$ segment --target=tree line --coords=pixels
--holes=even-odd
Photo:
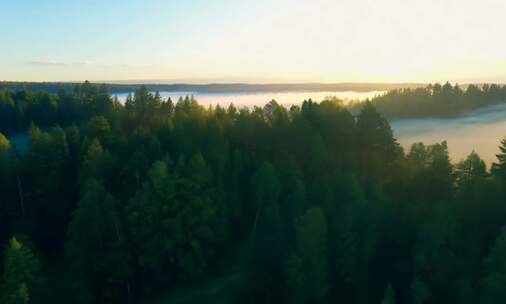
[[[400,88],[413,88],[425,86],[424,84],[416,83],[295,83],[273,84],[231,83],[197,84],[187,84],[183,83],[167,84],[160,83],[132,84],[108,83],[107,87],[110,93],[126,93],[133,92],[143,86],[144,86],[150,91],[187,92],[192,92],[218,94],[230,93],[289,92],[303,92],[307,91],[312,92],[321,92],[325,91],[329,92],[344,91],[367,92],[374,91],[385,91]],[[53,82],[18,82],[0,81],[0,90],[6,89],[11,90],[26,90],[53,93],[58,93],[61,89],[70,92],[80,83],[65,82],[63,83]]]
[[[110,92],[126,92],[138,90],[140,86],[103,84],[99,86],[86,82],[82,84],[67,84],[47,83],[33,84],[13,83],[0,83],[0,87],[8,88],[0,90],[0,128],[4,133],[23,132],[29,127],[32,122],[39,126],[49,126],[57,124],[63,126],[83,121],[99,114],[103,114],[108,118],[120,106],[119,101],[114,97],[110,103]],[[452,85],[448,82],[443,85],[436,83],[424,87],[418,84],[392,85],[393,89],[387,86],[388,91],[367,101],[373,104],[381,115],[390,119],[405,118],[425,118],[436,117],[440,118],[455,117],[479,108],[506,103],[506,85],[486,84],[480,86],[472,84],[468,85],[463,90],[458,84]],[[206,92],[227,92],[234,90],[241,92],[249,92],[253,90],[297,90],[301,88],[296,85],[273,86],[261,85],[204,85],[196,87],[180,85],[176,87],[166,85],[159,87],[173,90],[202,90]],[[355,114],[359,113],[364,102],[352,102],[348,107],[349,111]],[[360,90],[375,87],[369,84],[358,84],[349,88]],[[156,86],[145,86],[150,92],[160,88]],[[382,84],[378,84],[378,89],[382,88]],[[319,90],[318,85],[312,89]],[[326,98],[331,101],[336,98]],[[28,91],[26,87],[34,89]]]
[[[205,108],[190,96],[174,102],[142,87],[120,105],[104,88],[85,83],[70,93],[46,94],[23,91],[2,91],[3,100],[12,100],[22,119],[0,129],[4,135],[17,128],[26,128],[30,144],[27,152],[20,154],[6,136],[0,134],[0,239],[2,245],[0,273],[0,303],[148,303],[155,295],[186,290],[186,300],[212,282],[214,291],[205,297],[205,302],[259,303],[503,303],[506,298],[506,160],[506,140],[502,140],[496,163],[489,169],[475,152],[456,164],[450,162],[446,142],[431,145],[415,144],[406,151],[397,143],[387,120],[378,111],[374,103],[366,102],[355,116],[336,99],[315,103],[309,100],[288,109],[272,101],[261,107],[238,109],[234,106]],[[11,116],[1,107],[2,118]]]
[[[444,118],[455,117],[480,108],[506,103],[506,85],[490,84],[477,85],[473,84],[467,85],[465,89],[461,88],[458,84],[452,85],[448,82],[443,85],[437,83],[429,85],[425,87],[393,89],[384,94],[374,97],[370,101],[383,116],[390,118]],[[360,103],[356,103],[351,106],[351,111],[358,111],[362,105]]]

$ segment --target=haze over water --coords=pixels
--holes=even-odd
[[[263,106],[270,101],[274,99],[280,104],[285,106],[300,105],[304,100],[311,99],[318,102],[330,96],[334,96],[340,99],[351,101],[352,100],[364,100],[382,94],[384,91],[356,92],[354,91],[312,92],[293,91],[295,92],[272,92],[250,93],[223,93],[219,94],[211,93],[185,92],[159,92],[163,98],[171,98],[175,103],[180,97],[193,96],[202,105],[206,106],[219,104],[220,106],[227,107],[231,102],[238,108],[244,107]],[[120,94],[113,94],[123,103],[126,99],[128,93],[122,93]]]
[[[404,148],[407,153],[411,145],[416,142],[422,142],[425,144],[431,144],[440,142],[446,139],[452,162],[458,162],[470,154],[474,150],[484,159],[488,166],[497,160],[495,155],[499,152],[500,141],[506,136],[506,104],[476,110],[458,118],[444,119],[404,119],[391,121],[391,125],[395,136]]]
[[[457,162],[467,157],[473,149],[482,157],[489,167],[496,160],[495,156],[498,152],[500,140],[506,136],[506,104],[476,110],[458,118],[441,119],[437,118],[423,119],[406,119],[392,120],[390,124],[396,137],[407,153],[413,143],[420,142],[427,144],[438,143],[447,140],[449,151],[452,162]],[[216,94],[192,92],[159,92],[164,99],[170,97],[173,101],[177,101],[179,97],[183,97],[193,95],[200,104],[207,106],[218,104],[225,107],[232,103],[237,107],[245,107],[262,106],[273,99],[284,106],[299,105],[305,100],[310,99],[319,102],[331,95],[344,100],[364,100],[383,93],[382,91],[360,92],[343,91],[339,92],[279,92],[245,93],[234,93]],[[128,93],[115,94],[121,102],[125,101]]]

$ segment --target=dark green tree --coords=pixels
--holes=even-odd
[[[141,268],[147,273],[151,274],[158,278],[163,274],[170,273],[173,278],[188,279],[199,275],[204,271],[208,258],[213,254],[213,246],[217,238],[216,228],[217,220],[216,202],[214,201],[210,171],[201,155],[194,155],[186,165],[181,160],[177,169],[172,171],[164,161],[158,161],[154,163],[148,174],[148,179],[130,202],[127,209],[128,221]]]
[[[497,159],[497,163],[493,163],[491,171],[497,177],[503,180],[506,178],[506,138],[505,138],[499,143],[501,143],[500,147],[499,145],[500,153],[496,155]]]
[[[32,288],[37,278],[37,274],[40,269],[40,263],[32,251],[25,245],[18,241],[16,237],[12,237],[5,252],[4,261],[4,272],[1,278],[0,293],[0,297],[1,303],[12,304],[27,304],[31,301]]]
[[[486,272],[482,282],[482,295],[479,303],[483,304],[496,303],[501,303],[506,301],[506,291],[503,287],[506,283],[506,228],[503,228],[500,234],[497,238],[489,254],[484,261],[485,270]]]
[[[385,291],[381,304],[395,304],[396,302],[395,297],[395,293],[391,285],[388,285]]]
[[[307,211],[298,223],[295,248],[294,252],[290,255],[286,264],[286,268],[287,284],[290,290],[291,296],[290,302],[299,303],[320,303],[325,301],[329,287],[328,284],[327,228],[328,230],[326,219],[322,209],[318,207],[313,207]]]
[[[89,180],[83,187],[83,195],[72,215],[68,230],[68,238],[65,246],[67,259],[72,270],[72,286],[74,290],[75,301],[80,303],[101,302],[115,302],[122,299],[126,301],[130,295],[130,285],[129,278],[132,272],[130,255],[118,210],[119,204],[117,200],[105,190],[102,184],[95,180]]]

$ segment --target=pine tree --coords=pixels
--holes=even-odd
[[[219,229],[216,202],[213,192],[211,172],[201,154],[196,154],[187,164],[181,159],[172,171],[165,161],[155,161],[148,173],[148,178],[142,187],[130,201],[127,208],[128,222],[135,246],[138,252],[139,263],[143,271],[150,272],[154,280],[170,271],[175,271],[174,275],[181,279],[193,278],[201,274],[207,264],[207,260],[213,253],[213,246],[216,241]]]
[[[506,303],[506,289],[503,287],[506,286],[506,227],[504,227],[491,250],[489,255],[484,261],[486,273],[482,283],[482,295],[480,300],[480,304]]]
[[[496,176],[504,180],[506,180],[506,138],[504,138],[501,142],[501,146],[499,146],[499,148],[501,153],[497,154],[496,156],[498,160],[498,162],[492,164],[492,173]]]
[[[385,175],[388,167],[399,153],[399,145],[393,135],[392,130],[387,120],[379,114],[375,107],[370,102],[366,102],[357,117],[356,128],[356,141],[358,145],[359,156],[359,161],[361,172],[365,177],[379,179]]]
[[[36,275],[40,268],[39,262],[30,249],[18,241],[16,237],[12,237],[6,250],[4,261],[4,273],[1,280],[0,297],[0,303],[5,304],[25,304],[29,303],[32,287],[36,279]]]
[[[131,272],[130,265],[130,257],[121,223],[117,209],[119,202],[106,191],[101,183],[92,179],[83,188],[83,196],[73,214],[68,230],[68,236],[65,248],[67,256],[72,272],[76,298],[84,303],[91,299],[106,302],[112,299],[126,299],[128,295],[129,283],[128,279]],[[102,279],[97,280],[98,276]]]
[[[325,216],[322,209],[318,207],[313,207],[306,212],[301,218],[297,228],[295,251],[291,255],[287,263],[287,282],[291,292],[293,302],[302,303],[322,303],[325,299],[329,288],[327,278],[328,271],[327,254],[327,224]]]
[[[486,165],[485,163],[474,150],[473,150],[466,159],[460,162],[455,166],[455,170],[456,180],[459,190],[467,190],[475,186],[477,182],[484,178],[487,174]]]

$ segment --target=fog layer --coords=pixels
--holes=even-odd
[[[499,151],[498,147],[501,139],[506,136],[506,105],[498,105],[477,110],[459,118],[447,119],[404,119],[391,121],[391,125],[395,136],[408,153],[411,143],[420,142],[427,144],[439,142],[446,140],[448,144],[450,156],[454,163],[464,158],[474,149],[489,165],[495,161],[495,155]]]
[[[214,105],[228,106],[231,102],[237,107],[244,107],[263,106],[270,101],[274,99],[280,104],[285,106],[300,105],[305,100],[310,99],[319,102],[329,96],[334,96],[340,99],[349,100],[364,100],[383,93],[383,91],[357,92],[353,91],[331,91],[327,92],[324,91],[320,92],[290,92],[246,93],[230,93],[220,94],[188,92],[159,92],[164,99],[169,97],[176,102],[178,98],[193,95],[199,103],[205,106]],[[121,102],[125,101],[128,94],[123,93],[121,94],[115,94]]]

